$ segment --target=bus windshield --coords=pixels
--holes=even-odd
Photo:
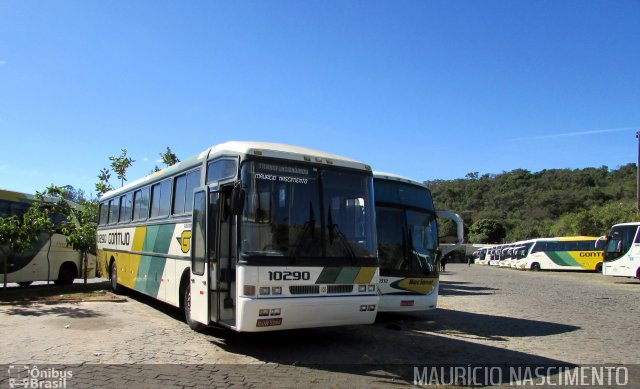
[[[241,181],[246,194],[245,205],[241,220],[241,261],[255,261],[259,265],[291,263],[302,265],[328,264],[326,259],[331,259],[328,263],[337,265],[370,263],[376,260],[376,246],[374,229],[372,177],[363,173],[332,168],[290,163],[253,160],[243,163],[241,171]]]
[[[435,213],[422,211],[408,210],[394,207],[380,206],[377,209],[377,217],[385,222],[377,224],[378,234],[381,275],[390,276],[423,276],[435,271],[434,263],[438,244],[437,229],[435,217]]]
[[[607,239],[604,243],[605,247],[604,254],[604,261],[612,261],[621,257],[630,249],[637,231],[637,226],[633,225],[625,225],[621,226],[616,226],[612,228]]]

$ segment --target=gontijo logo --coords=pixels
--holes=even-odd
[[[186,230],[182,231],[181,236],[177,238],[180,245],[181,251],[185,254],[189,252],[191,244],[191,238],[192,234],[191,230]]]

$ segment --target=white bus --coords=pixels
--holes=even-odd
[[[438,264],[441,254],[438,241],[437,216],[430,191],[424,184],[394,174],[374,172],[374,185],[378,247],[380,262],[380,296],[379,311],[386,312],[420,311],[436,309],[437,303],[439,273]],[[451,217],[446,213],[440,212],[441,217]],[[458,235],[458,240],[462,243],[462,237]],[[461,225],[458,231],[462,231]]]
[[[81,253],[72,249],[66,242],[67,236],[56,232],[50,236],[45,233],[41,233],[38,240],[27,250],[19,254],[9,253],[7,247],[0,247],[0,283],[4,283],[4,271],[6,263],[7,275],[6,283],[16,283],[22,286],[27,286],[36,281],[53,281],[59,285],[70,284],[77,278],[83,277],[83,264]],[[32,195],[7,190],[0,190],[0,217],[16,216],[21,219],[35,199]],[[96,269],[95,256],[88,254],[87,277],[94,278]],[[56,225],[60,225],[61,220],[53,220]]]
[[[214,324],[237,331],[253,332],[286,329],[373,323],[377,312],[379,299],[377,292],[378,278],[372,172],[368,165],[339,156],[306,148],[261,142],[228,142],[208,149],[196,156],[104,195],[101,199],[100,218],[97,235],[99,263],[110,276],[112,288],[116,291],[123,287],[138,291],[183,309],[187,323],[197,331]]]
[[[526,270],[563,270],[586,271],[601,271],[603,262],[602,247],[597,247],[598,237],[580,236],[566,237],[544,238],[533,239],[533,243],[530,248],[526,256],[518,261],[519,269]]]
[[[609,276],[614,276],[633,277],[640,278],[640,235],[638,232],[640,223],[636,222],[632,223],[615,224],[609,232],[604,243],[604,257],[603,274]]]

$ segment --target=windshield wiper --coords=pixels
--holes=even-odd
[[[425,275],[429,275],[431,271],[427,262],[427,255],[421,255],[415,248],[413,244],[413,240],[412,231],[408,231],[407,236],[408,243],[409,247],[409,256],[411,256],[410,261],[415,257],[421,270]]]
[[[298,252],[301,244],[304,240],[305,237],[310,230],[313,238],[315,227],[315,221],[312,203],[310,201],[309,206],[309,220],[304,223],[303,228],[301,233],[298,237],[295,243],[295,247],[290,255],[290,263],[294,263],[296,261]]]
[[[338,237],[350,256],[353,265],[357,262],[357,258],[355,254],[352,249],[351,245],[348,239],[345,235],[340,229],[338,225],[333,223],[331,209],[329,208],[328,222],[329,222],[328,226],[329,234],[329,239],[331,246],[333,243],[333,236],[334,232],[337,237]]]

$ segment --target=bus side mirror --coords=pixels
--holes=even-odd
[[[233,190],[231,196],[230,213],[234,215],[240,215],[243,211],[246,194],[245,190],[239,186],[235,186]]]

